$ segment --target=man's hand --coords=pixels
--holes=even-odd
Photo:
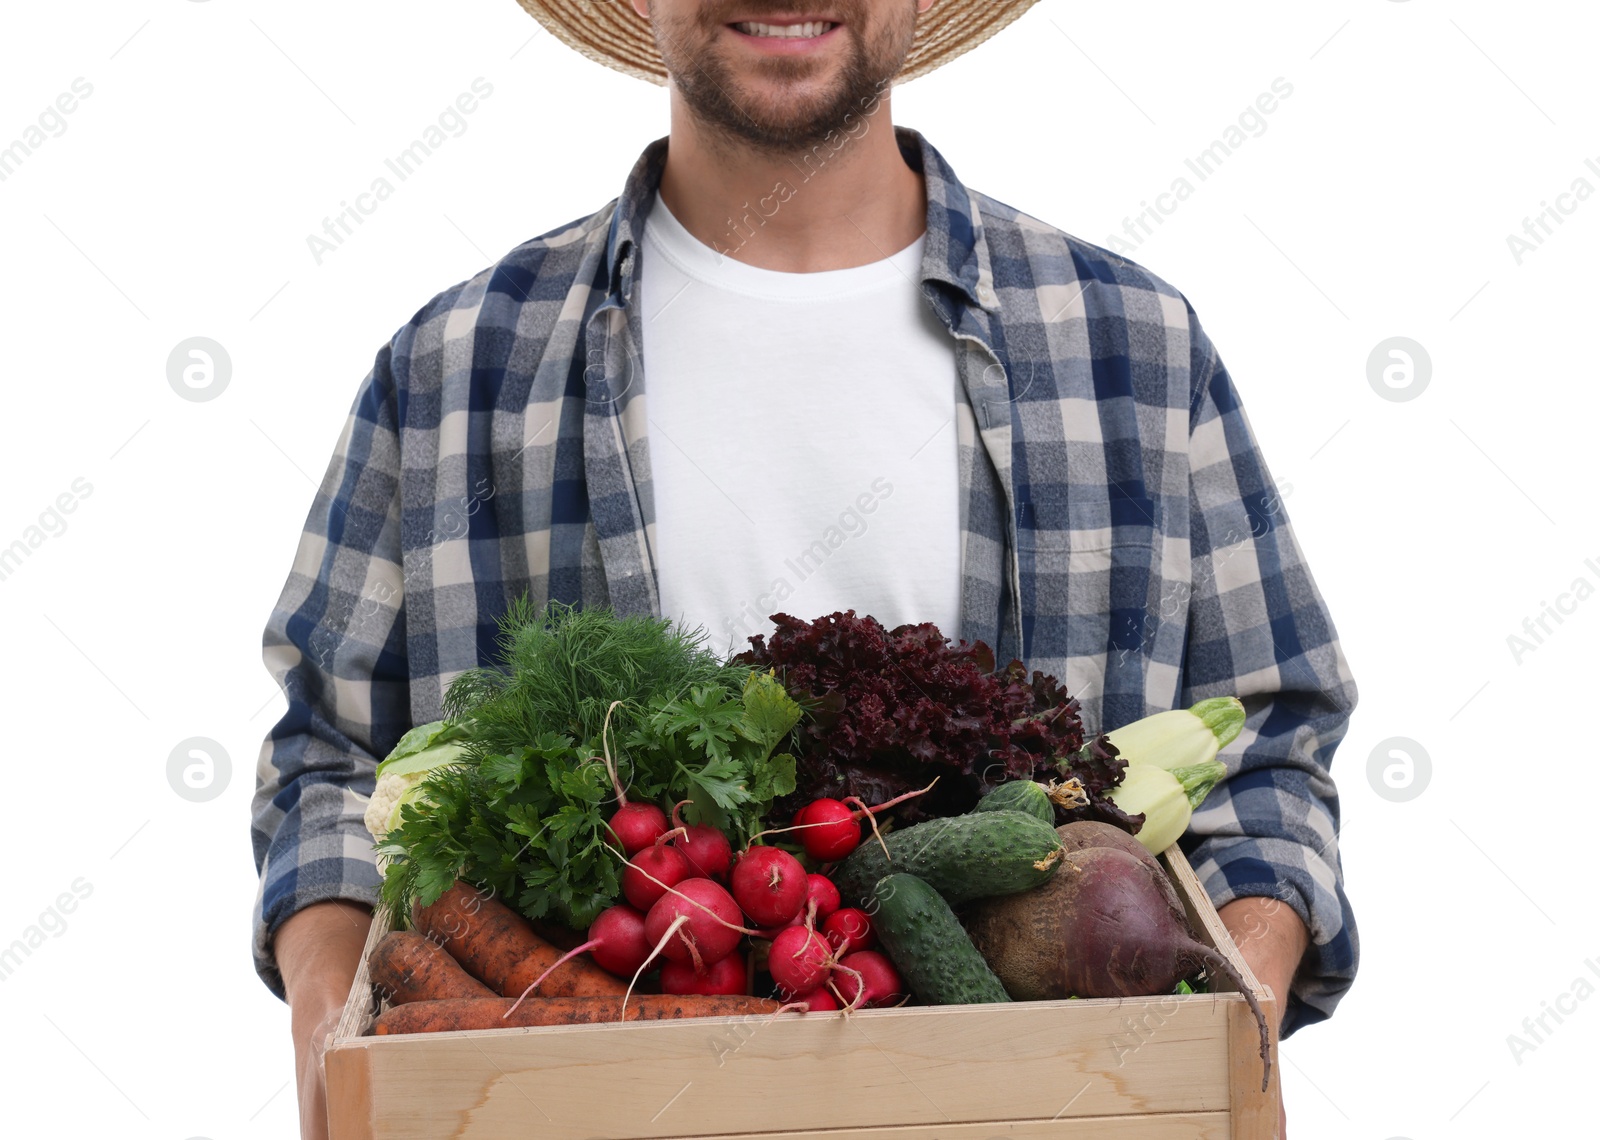
[[[1309,944],[1309,936],[1303,923],[1292,908],[1277,899],[1257,897],[1235,899],[1221,908],[1218,913],[1245,961],[1260,982],[1272,992],[1278,1024],[1272,1026],[1275,1037],[1286,1009],[1291,983]],[[1279,1140],[1286,1140],[1286,1116],[1280,1103]]]
[[[361,904],[332,900],[307,906],[287,919],[275,934],[274,951],[291,1009],[291,1029],[294,1045],[302,1140],[327,1140],[327,1112],[323,1062],[327,1037],[334,1031],[352,985],[372,919],[369,909]]]

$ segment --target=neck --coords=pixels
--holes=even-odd
[[[926,229],[926,189],[923,175],[907,166],[893,134],[888,95],[878,98],[871,113],[861,116],[852,132],[787,156],[758,152],[708,131],[693,117],[674,88],[668,151],[660,186],[661,197],[675,218],[697,239],[721,253],[758,268],[803,273],[852,268],[882,260],[912,244]]]

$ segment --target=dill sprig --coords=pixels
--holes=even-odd
[[[513,603],[499,622],[498,640],[503,666],[469,670],[454,679],[443,700],[446,719],[469,725],[468,755],[479,759],[515,748],[549,732],[569,736],[582,747],[597,746],[608,711],[616,700],[622,702],[611,715],[610,737],[619,740],[638,726],[638,717],[652,698],[685,696],[694,686],[721,685],[738,692],[751,668],[726,664],[703,647],[705,633],[646,615],[619,617],[607,608],[583,609],[552,602],[540,613],[524,595]]]

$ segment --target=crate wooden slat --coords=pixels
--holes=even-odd
[[[331,1140],[427,1140],[537,1135],[543,1140],[683,1140],[694,1138],[785,1140],[985,1140],[989,1137],[1204,1137],[1268,1140],[1276,1126],[1277,1086],[1262,1094],[1258,1031],[1244,999],[1218,978],[1216,994],[870,1010],[850,1015],[752,1017],[363,1037],[377,1009],[363,963],[326,1058]],[[1266,1007],[1266,994],[1248,971],[1180,852],[1173,847],[1162,858],[1201,938],[1227,954]],[[379,920],[369,937],[369,948],[385,932]]]

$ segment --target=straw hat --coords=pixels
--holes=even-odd
[[[648,20],[639,17],[628,0],[518,0],[519,4],[557,38],[587,58],[664,87],[668,77]],[[933,70],[979,45],[1023,14],[1038,0],[941,0],[917,18],[914,43],[896,82],[905,82]]]

